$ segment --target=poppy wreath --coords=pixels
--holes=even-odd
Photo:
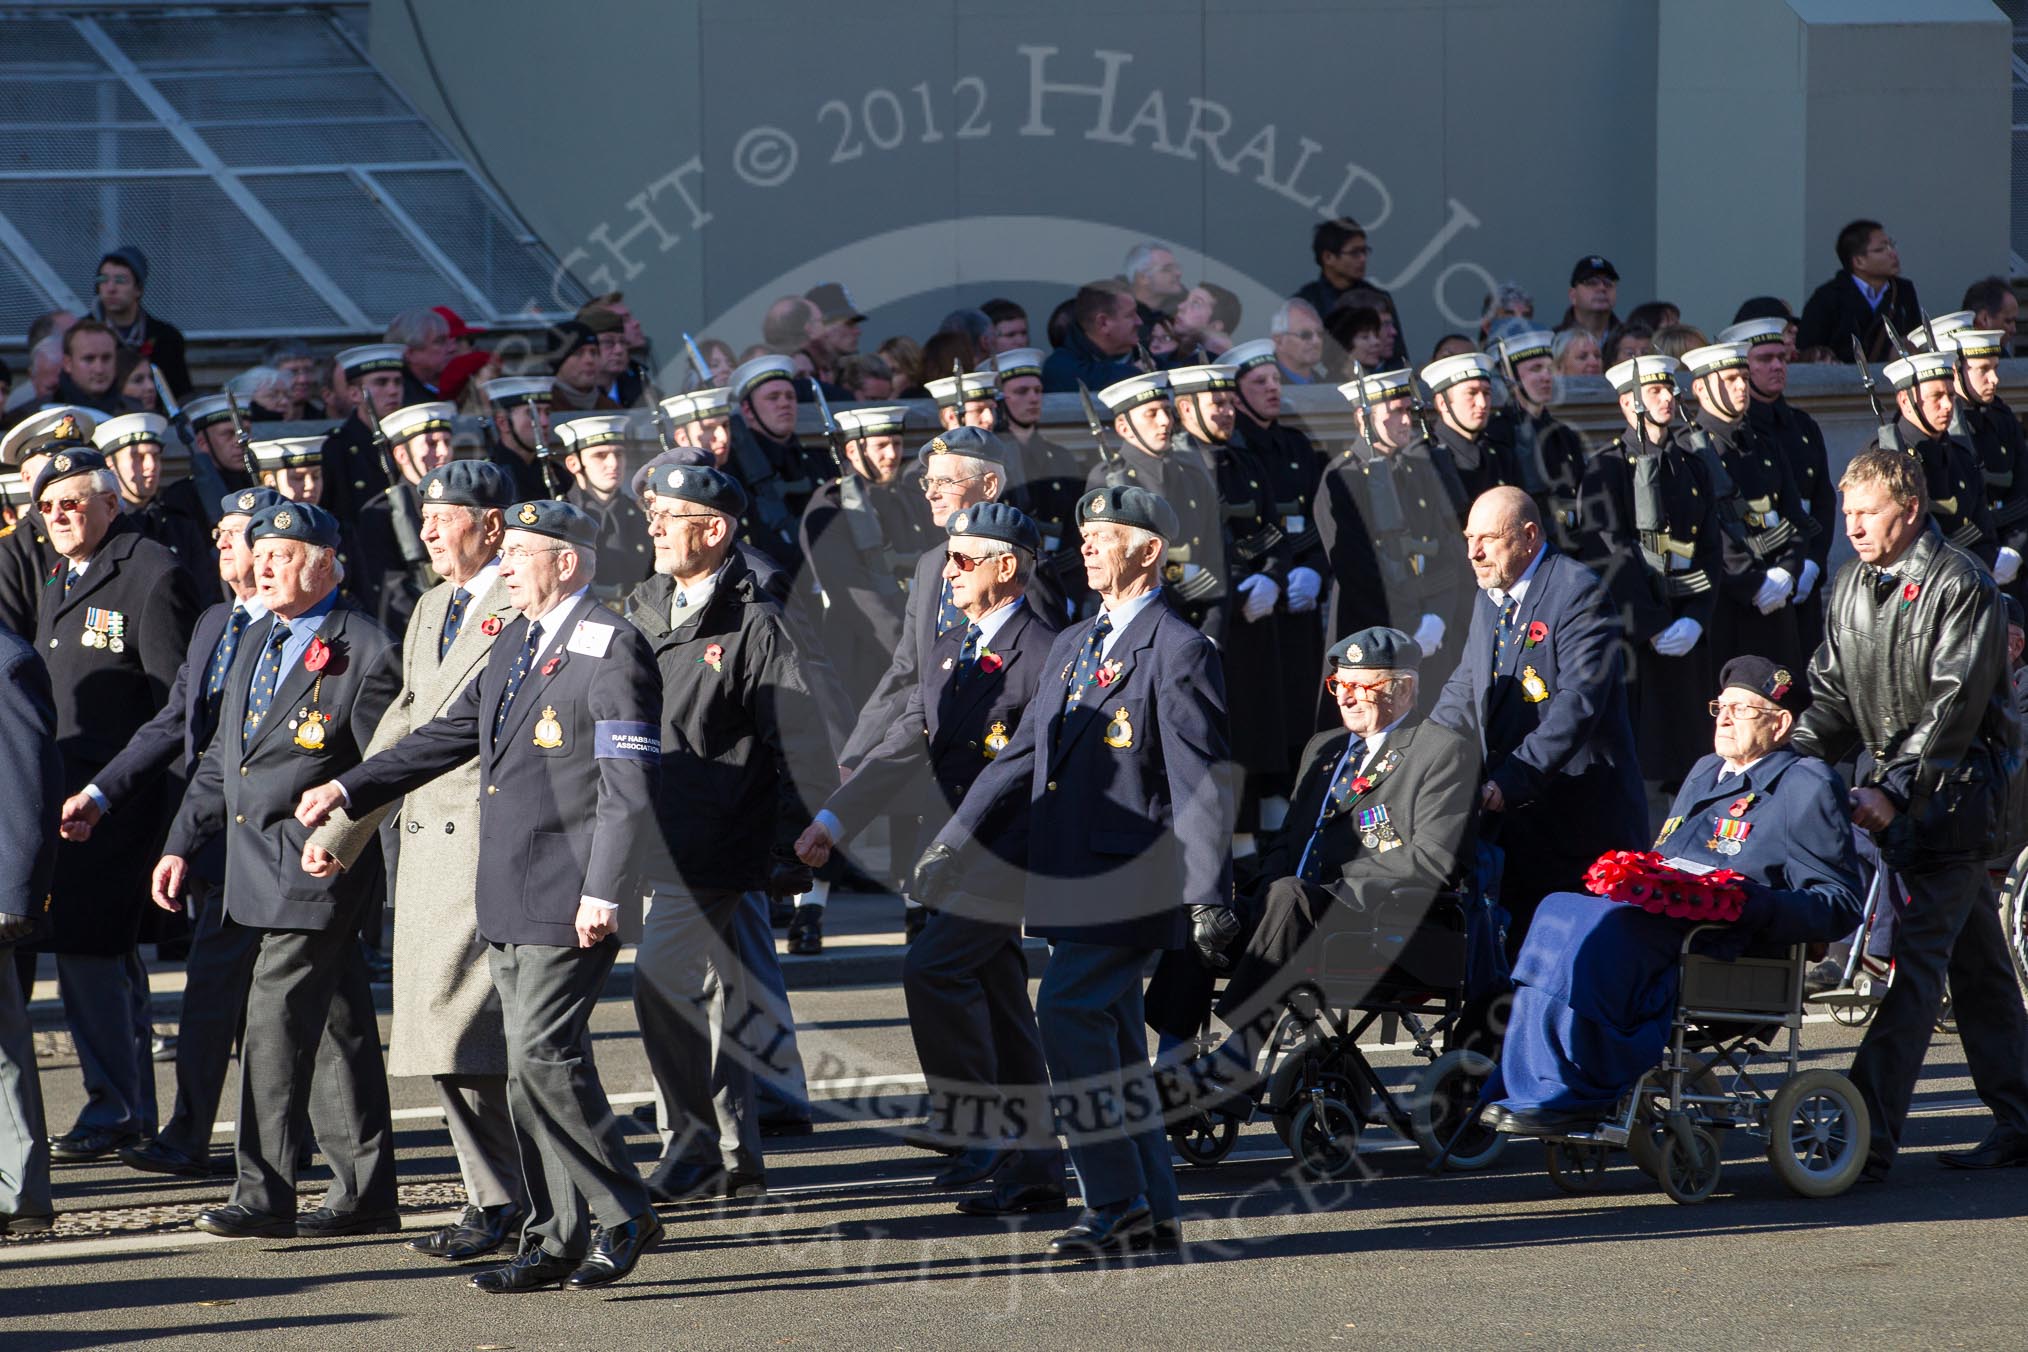
[[[1689,874],[1668,866],[1657,852],[1610,851],[1600,856],[1585,874],[1586,889],[1606,899],[1638,906],[1652,913],[1698,923],[1730,923],[1739,920],[1746,898],[1742,875],[1732,870],[1718,870],[1702,875]]]

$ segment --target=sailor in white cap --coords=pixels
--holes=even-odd
[[[1049,440],[1040,430],[1043,402],[1042,368],[1046,355],[1041,349],[1024,346],[1001,351],[988,364],[998,381],[1003,419],[1001,431],[1019,465],[1009,464],[1011,484],[1007,497],[1034,521],[1041,535],[1041,550],[1035,567],[1049,574],[1057,589],[1080,610],[1088,590],[1074,513],[1087,477],[1092,457]]]
[[[695,390],[663,400],[662,408],[671,421],[675,443],[709,452],[714,467],[726,469],[730,463],[732,446],[730,428],[731,406],[729,389],[721,387]]]
[[[964,424],[964,411],[958,374],[947,374],[924,381],[924,387],[935,402],[939,424],[944,431],[952,430]]]
[[[162,494],[162,454],[169,421],[159,413],[137,412],[111,418],[94,429],[91,438],[116,476],[124,517],[149,538],[169,548],[202,589],[209,590],[216,575],[216,553],[201,515],[194,518],[180,511]]]
[[[1791,603],[1814,592],[1822,571],[1805,550],[1801,532],[1801,495],[1792,472],[1772,443],[1749,425],[1748,345],[1744,341],[1709,344],[1689,350],[1682,357],[1698,407],[1695,423],[1719,458],[1733,489],[1721,508],[1732,517],[1734,529],[1724,536],[1725,568],[1712,638],[1713,660],[1721,669],[1736,656],[1762,656],[1784,669],[1800,669],[1806,662]]]
[[[563,497],[597,521],[596,565],[591,582],[592,594],[603,602],[617,603],[654,572],[654,553],[642,507],[628,492],[633,444],[633,416],[624,413],[581,415],[556,425],[557,445],[576,484]]]
[[[1952,429],[1957,440],[1968,440],[1981,473],[2000,546],[1995,563],[1995,579],[2017,595],[2024,589],[2017,557],[2028,548],[2028,443],[2018,418],[1999,393],[1998,361],[2005,354],[2007,334],[2001,329],[1975,329],[1965,325],[1938,339],[1939,351],[1956,354],[1955,379],[1959,425]]]
[[[386,417],[402,404],[406,369],[404,344],[392,342],[358,345],[339,352],[334,361],[333,386],[339,397],[351,410],[346,418],[323,442],[324,463],[330,471],[329,494],[322,504],[347,527],[353,524],[361,507],[390,484],[390,470],[363,415]]]
[[[490,413],[487,459],[505,469],[514,484],[516,502],[556,496],[538,460],[540,451],[553,448],[548,419],[554,379],[548,376],[513,376],[484,381],[482,388]]]
[[[1894,390],[1898,417],[1882,426],[1873,444],[1915,455],[1924,467],[1931,517],[1949,540],[1977,556],[1991,568],[2002,586],[2012,582],[2020,569],[2020,554],[2010,549],[2003,557],[1985,491],[1984,479],[1969,447],[1949,434],[1955,410],[1956,349],[1946,352],[1917,352],[1887,364],[1884,373]]]
[[[1583,439],[1550,411],[1557,393],[1553,349],[1555,335],[1547,329],[1522,329],[1511,331],[1490,343],[1488,350],[1498,368],[1505,397],[1493,416],[1495,426],[1505,426],[1514,446],[1514,462],[1524,488],[1535,501],[1548,538],[1564,553],[1574,552],[1577,523],[1577,492],[1584,470],[1586,451]]]
[[[1223,554],[1223,528],[1216,486],[1198,458],[1171,452],[1171,435],[1176,425],[1165,371],[1135,375],[1103,388],[1095,397],[1112,419],[1112,430],[1119,439],[1119,450],[1090,469],[1086,489],[1136,485],[1164,498],[1177,516],[1179,529],[1164,555],[1162,581],[1166,599],[1196,628],[1218,627],[1218,614],[1228,590]]]
[[[799,520],[817,483],[833,474],[828,464],[828,453],[821,448],[805,448],[797,435],[797,406],[801,388],[794,363],[788,356],[762,355],[735,368],[729,383],[731,404],[776,479],[791,520]],[[739,467],[738,430],[734,430],[734,471],[751,490],[754,479]]]
[[[1520,470],[1514,463],[1510,427],[1494,428],[1494,361],[1479,352],[1463,352],[1428,363],[1421,372],[1421,381],[1428,387],[1437,417],[1431,424],[1437,443],[1431,454],[1440,459],[1447,454],[1464,494],[1461,513],[1486,490],[1498,486],[1521,486]]]
[[[421,501],[417,486],[424,476],[453,459],[452,432],[457,409],[450,401],[430,401],[403,406],[380,420],[400,480],[360,507],[356,529],[357,560],[355,592],[382,627],[395,634],[404,634],[418,598],[438,581],[422,537]]]

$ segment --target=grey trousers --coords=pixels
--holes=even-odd
[[[386,1077],[369,980],[353,924],[338,923],[323,931],[260,931],[248,1001],[241,1057],[240,1100],[236,1146],[238,1174],[232,1201],[261,1213],[292,1218],[297,1213],[296,1162],[305,1113],[334,1180],[322,1204],[337,1212],[393,1212],[396,1207],[395,1156]]]
[[[1144,1021],[1142,973],[1151,951],[1059,940],[1055,945],[1038,990],[1036,1009],[1043,1046],[1085,1205],[1099,1208],[1144,1194],[1156,1220],[1178,1216],[1178,1195],[1158,1091],[1152,1081]]]
[[[769,1048],[751,1041],[764,1021],[746,996],[752,983],[741,958],[735,927],[745,894],[727,891],[691,892],[658,885],[649,899],[636,960],[634,1006],[649,1064],[668,1114],[665,1126],[672,1133],[659,1168],[718,1158],[729,1172],[758,1173],[764,1168],[754,1074]]]
[[[0,946],[0,1215],[39,1216],[51,1214],[50,1154],[31,1027],[27,1011],[27,993],[20,984],[12,945]]]
[[[59,991],[77,1052],[87,1097],[74,1125],[78,1128],[113,1128],[151,1135],[157,1127],[157,1109],[152,1058],[148,976],[136,949],[118,955],[56,954]]]
[[[589,1020],[620,946],[610,937],[590,949],[491,944],[488,964],[502,1004],[509,1059],[508,1094],[514,1127],[534,1145],[521,1163],[531,1209],[522,1244],[538,1243],[553,1257],[580,1259],[589,1250],[591,1218],[614,1228],[651,1209],[648,1194],[626,1152],[623,1127],[613,1112],[593,1060]]]
[[[186,962],[186,984],[181,1006],[175,1067],[176,1097],[170,1117],[158,1135],[164,1143],[195,1159],[206,1159],[235,1040],[241,1028],[261,932],[226,920],[222,892],[213,886],[191,901],[196,913],[190,949]]]
[[[447,1127],[470,1206],[487,1208],[510,1204],[526,1212],[528,1201],[522,1171],[523,1148],[533,1151],[532,1142],[525,1142],[513,1124],[507,1076],[446,1074],[433,1077],[445,1114]]]
[[[748,1041],[769,1051],[755,1069],[759,1107],[763,1117],[809,1117],[807,1082],[769,912],[768,898],[763,891],[745,893],[735,926],[741,963],[751,979],[746,990],[750,1006],[757,1008],[759,1021]]]

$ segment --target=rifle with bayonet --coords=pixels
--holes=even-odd
[[[1100,461],[1106,468],[1109,481],[1113,479],[1123,463],[1121,457],[1109,444],[1095,400],[1087,385],[1080,379],[1078,386],[1080,397],[1090,433],[1094,441]]]
[[[358,411],[370,434],[377,458],[388,481],[388,487],[380,494],[387,500],[390,529],[405,568],[419,580],[419,589],[425,590],[436,581],[427,550],[420,537],[419,501],[396,463],[391,446],[372,404],[372,393],[362,388]]]
[[[686,349],[698,376],[699,383],[692,388],[697,389],[711,387],[712,377],[709,366],[691,335],[686,331],[682,336]]]
[[[566,467],[560,464],[543,431],[544,415],[531,404],[529,421],[532,448],[550,498],[562,501],[575,482]]]
[[[666,453],[676,449],[675,428],[662,404],[662,397],[653,375],[643,370],[643,386],[648,399],[652,419],[662,451]]]

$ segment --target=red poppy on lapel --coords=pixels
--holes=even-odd
[[[1005,663],[999,654],[988,651],[982,651],[976,661],[977,669],[983,674],[992,674],[1001,670]]]
[[[480,629],[483,635],[490,637],[496,636],[503,626],[500,616],[495,615],[488,615],[481,622]]]
[[[1540,644],[1546,640],[1549,634],[1548,628],[1544,622],[1538,620],[1531,623],[1528,629],[1524,646],[1532,647]]]
[[[322,671],[331,660],[332,650],[321,637],[313,637],[303,659],[304,670],[314,673]]]
[[[552,675],[562,663],[563,659],[560,654],[550,658],[540,669],[541,674],[546,677]]]

